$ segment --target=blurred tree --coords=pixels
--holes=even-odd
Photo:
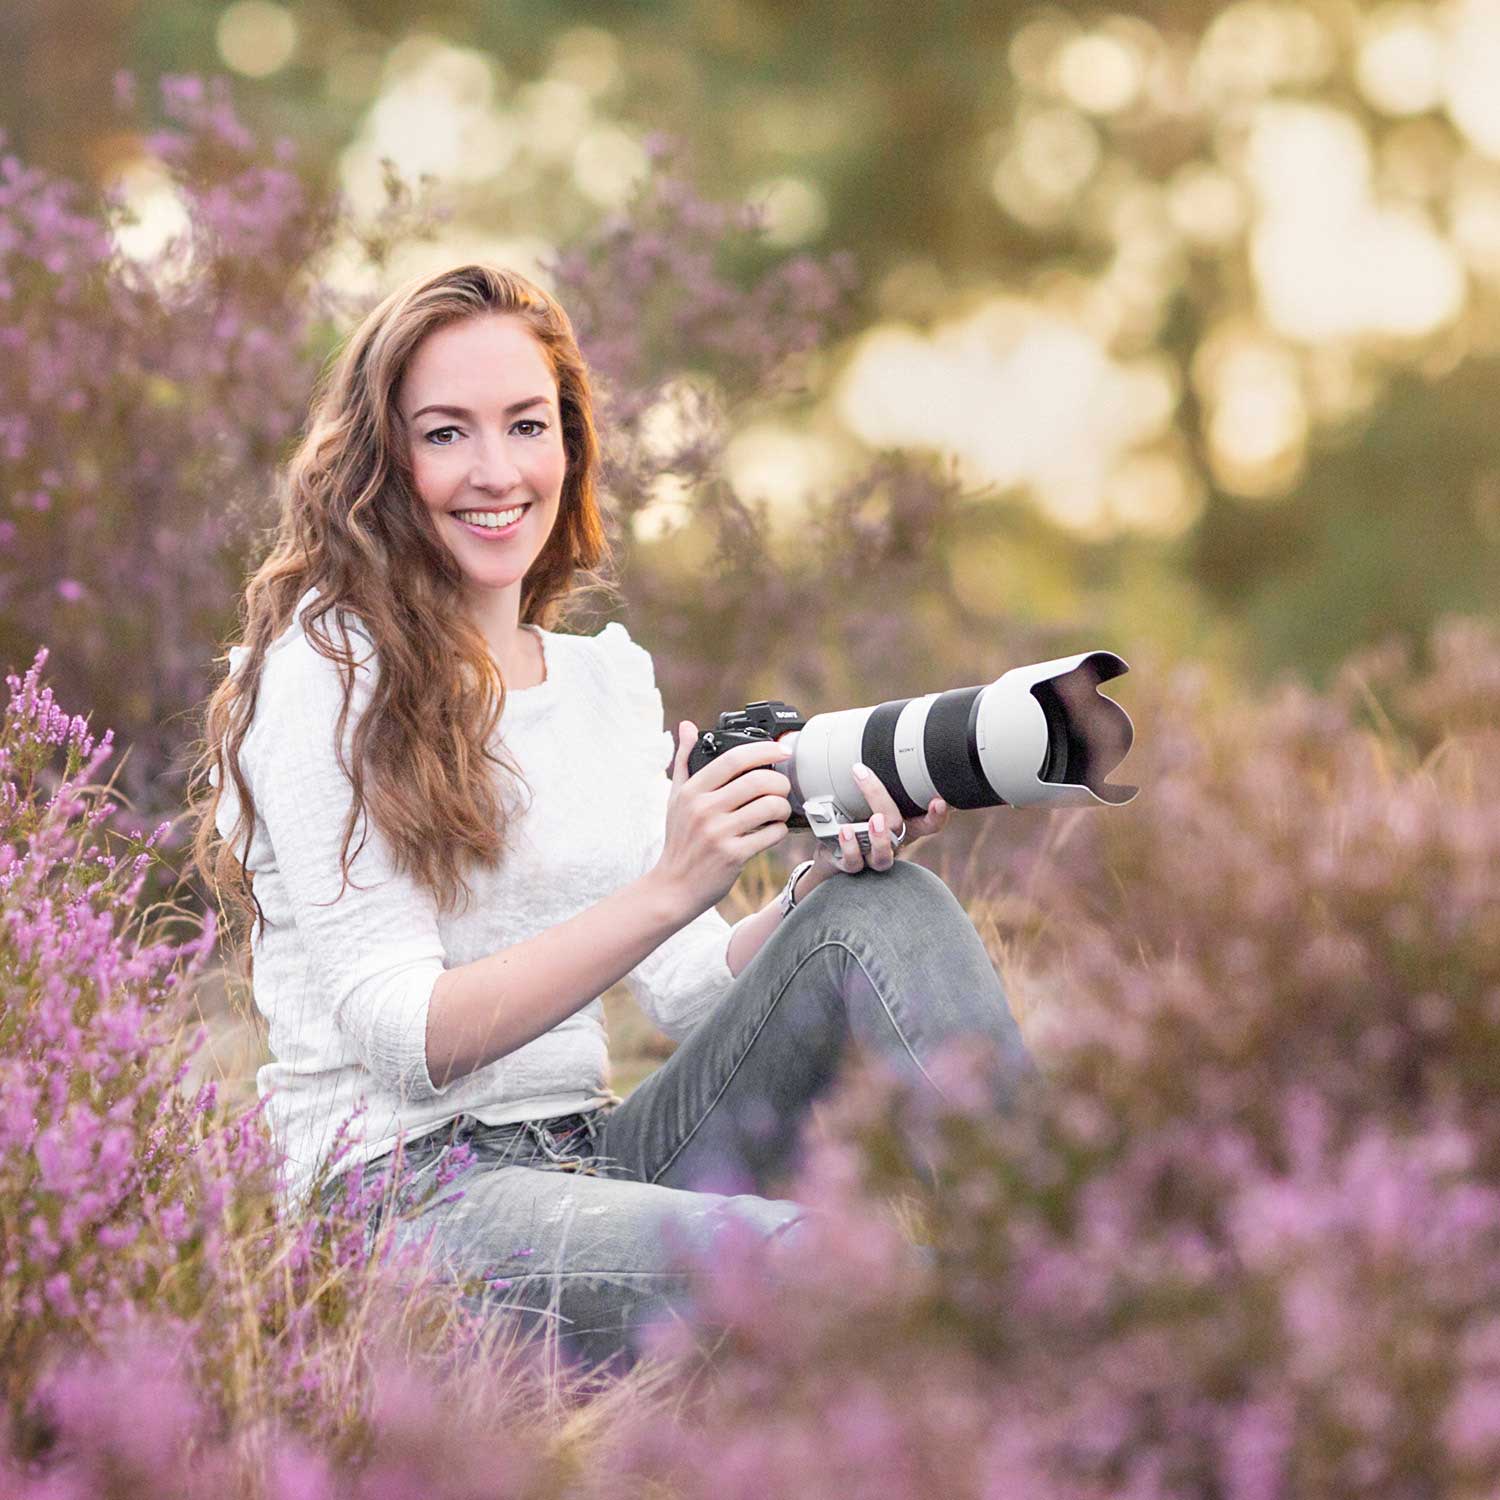
[[[1230,624],[1251,630],[1259,665],[1314,671],[1387,627],[1414,633],[1446,607],[1472,601],[1497,557],[1487,376],[1467,371],[1500,351],[1500,94],[1485,82],[1500,64],[1500,32],[1479,0],[1448,6],[1133,3],[1108,12],[940,3],[916,16],[884,0],[852,10],[828,0],[568,4],[430,0],[418,15],[391,0],[361,4],[114,0],[82,26],[63,0],[0,19],[15,66],[0,77],[0,115],[30,161],[104,171],[127,148],[89,105],[121,62],[141,72],[239,70],[244,114],[255,129],[294,132],[312,170],[346,177],[385,142],[427,157],[453,193],[459,222],[481,239],[562,245],[589,231],[609,196],[583,165],[589,151],[625,154],[653,129],[690,142],[706,192],[767,202],[774,243],[813,250],[856,246],[862,273],[847,337],[814,370],[823,397],[856,359],[858,331],[897,321],[921,339],[956,317],[986,351],[962,411],[928,446],[973,445],[967,477],[975,493],[998,455],[1001,489],[1039,502],[1055,546],[1134,533]],[[1016,349],[975,313],[1000,291],[1071,337],[1122,387],[1118,396],[1073,384],[1040,339]],[[1017,459],[1037,444],[1027,412],[1079,407],[1082,426],[1059,426],[1058,448],[1098,449],[1092,492],[1058,498],[1042,466]],[[1395,476],[1421,457],[1423,411],[1440,421],[1450,515],[1414,572],[1403,539],[1424,530],[1432,496]],[[422,46],[453,56],[398,99]],[[466,135],[441,118],[442,90],[484,128]],[[1025,412],[1005,410],[1006,381],[1037,394]]]

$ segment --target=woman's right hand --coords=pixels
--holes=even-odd
[[[772,740],[736,746],[689,775],[686,763],[699,734],[691,721],[680,721],[667,810],[664,847],[653,873],[671,888],[694,916],[714,905],[732,889],[744,865],[759,852],[781,842],[788,834],[791,781],[773,767],[791,756],[792,750]]]

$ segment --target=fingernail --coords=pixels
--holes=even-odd
[[[885,831],[885,822],[882,814],[876,813],[871,820],[871,826],[874,833],[882,835]]]
[[[853,768],[853,773],[856,779],[863,781],[869,777],[870,773],[868,768],[862,763],[856,763]]]

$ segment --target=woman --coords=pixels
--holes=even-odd
[[[1024,1054],[993,966],[959,903],[935,874],[895,860],[895,847],[941,829],[949,812],[940,802],[905,825],[877,782],[869,857],[855,843],[798,867],[782,896],[731,928],[715,909],[749,859],[786,838],[790,788],[776,744],[738,747],[688,776],[693,723],[667,734],[650,656],[618,622],[589,637],[553,629],[608,554],[596,496],[598,454],[587,373],[563,308],[522,276],[486,265],[465,265],[396,290],[352,334],[315,399],[306,436],[290,464],[276,544],[245,590],[242,641],[206,711],[207,796],[195,849],[201,868],[255,918],[253,985],[273,1056],[256,1080],[285,1161],[286,1201],[326,1205],[340,1184],[323,1180],[337,1129],[353,1119],[354,1166],[382,1168],[404,1149],[407,1194],[465,1142],[475,1158],[454,1182],[462,1195],[402,1222],[541,1327],[552,1318],[568,1353],[588,1363],[635,1357],[639,1328],[670,1313],[691,1284],[668,1250],[704,1248],[727,1218],[780,1237],[809,1211],[764,1191],[792,1162],[803,1117],[856,1039],[925,1087],[924,1059],[955,1033],[983,1033],[1023,1068]],[[622,978],[655,1024],[682,1044],[626,1101],[611,1094],[600,995]]]

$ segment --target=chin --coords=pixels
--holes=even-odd
[[[482,572],[475,570],[465,570],[465,580],[471,587],[493,591],[500,591],[519,584],[523,581],[529,568],[529,563],[527,569],[518,571],[513,569],[503,571],[497,570]]]

